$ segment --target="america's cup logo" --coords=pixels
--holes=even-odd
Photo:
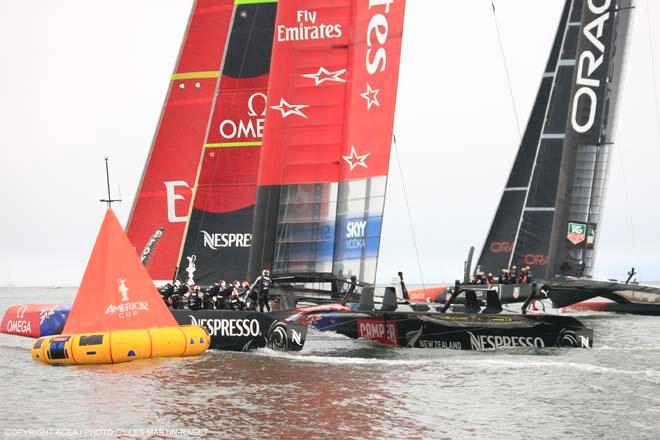
[[[186,282],[186,284],[190,285],[194,285],[195,284],[194,279],[194,272],[196,271],[196,267],[195,263],[196,259],[196,255],[186,257],[187,261],[188,259],[188,265],[186,269],[187,275],[188,273],[188,278]]]
[[[121,279],[117,279],[118,290],[121,295],[121,298],[123,302],[125,302],[129,301],[128,293],[129,289],[126,285],[126,279],[120,278]]]

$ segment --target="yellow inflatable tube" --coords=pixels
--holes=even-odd
[[[50,364],[66,365],[99,364],[110,364],[157,357],[178,357],[199,355],[208,349],[211,338],[204,327],[189,325],[171,327],[134,330],[125,330],[87,334],[45,336],[36,340],[31,350],[33,359]]]

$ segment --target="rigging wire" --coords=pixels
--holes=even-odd
[[[658,137],[659,142],[660,140],[660,107],[659,109],[656,79],[655,54],[654,55],[655,47],[653,40],[653,34],[650,15],[651,13],[649,2],[650,1],[646,0],[646,10],[648,30],[649,42],[649,48],[650,54],[652,75],[653,75],[652,81],[654,93],[654,100],[656,113],[656,117],[655,119]]]
[[[633,250],[635,258],[635,263],[639,272],[639,260],[637,243],[635,230],[633,220],[628,189],[627,183],[624,163],[623,158],[623,154],[621,153],[621,149],[616,149],[618,153],[619,157],[619,161],[621,168],[622,175],[623,179],[624,193],[626,201],[626,205],[631,233],[632,242]]]
[[[415,250],[422,288],[425,292],[426,289],[418,247],[415,232],[414,225],[409,204],[406,188],[404,177],[400,160],[400,156],[398,150],[396,138],[394,134],[392,135],[397,164],[399,169],[402,185],[403,194],[409,220],[414,248]]]
[[[516,127],[518,131],[519,137],[522,141],[522,133],[517,109],[515,101],[509,72],[507,64],[498,22],[495,7],[494,2],[495,1],[491,0],[491,4],[496,31],[503,64],[506,75],[509,93],[511,101],[515,119]]]

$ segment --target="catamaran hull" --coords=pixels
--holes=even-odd
[[[304,345],[307,332],[307,325],[292,323],[286,323],[278,319],[273,314],[250,311],[214,310],[192,310],[178,309],[171,311],[178,323],[182,325],[200,325],[206,328],[211,336],[210,349],[233,351],[247,351],[259,348],[269,347],[281,351],[301,351]]]
[[[322,331],[333,331],[351,338],[373,340],[386,345],[415,348],[445,348],[461,350],[491,350],[521,347],[526,348],[566,347],[589,348],[593,347],[593,330],[583,326],[578,320],[568,317],[542,315],[542,316],[421,313],[388,313],[332,312],[310,317],[316,328]]]
[[[660,316],[660,304],[625,303],[620,303],[603,300],[589,300],[563,307],[560,310],[564,313],[595,312],[603,312],[620,313],[650,316]]]
[[[554,280],[545,284],[542,288],[554,307],[560,308],[564,311],[598,311],[656,316],[660,316],[660,287],[656,286],[633,283],[628,284],[619,282],[588,279],[570,279]]]

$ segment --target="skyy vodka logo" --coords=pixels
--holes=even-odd
[[[358,249],[366,247],[366,240],[365,240],[367,221],[365,220],[358,221],[351,221],[347,223],[346,228],[346,249]]]
[[[610,12],[607,12],[611,5],[611,0],[588,0],[587,3],[589,12],[598,16],[584,27],[582,33],[591,44],[592,48],[581,52],[576,63],[577,75],[576,84],[581,87],[577,90],[573,98],[571,118],[571,127],[580,134],[588,132],[594,125],[598,100],[596,91],[601,85],[601,81],[592,77],[601,69],[608,69],[603,64],[606,47],[601,40],[605,26],[610,17]],[[588,115],[586,120],[578,120],[578,110],[579,104],[588,105]]]

